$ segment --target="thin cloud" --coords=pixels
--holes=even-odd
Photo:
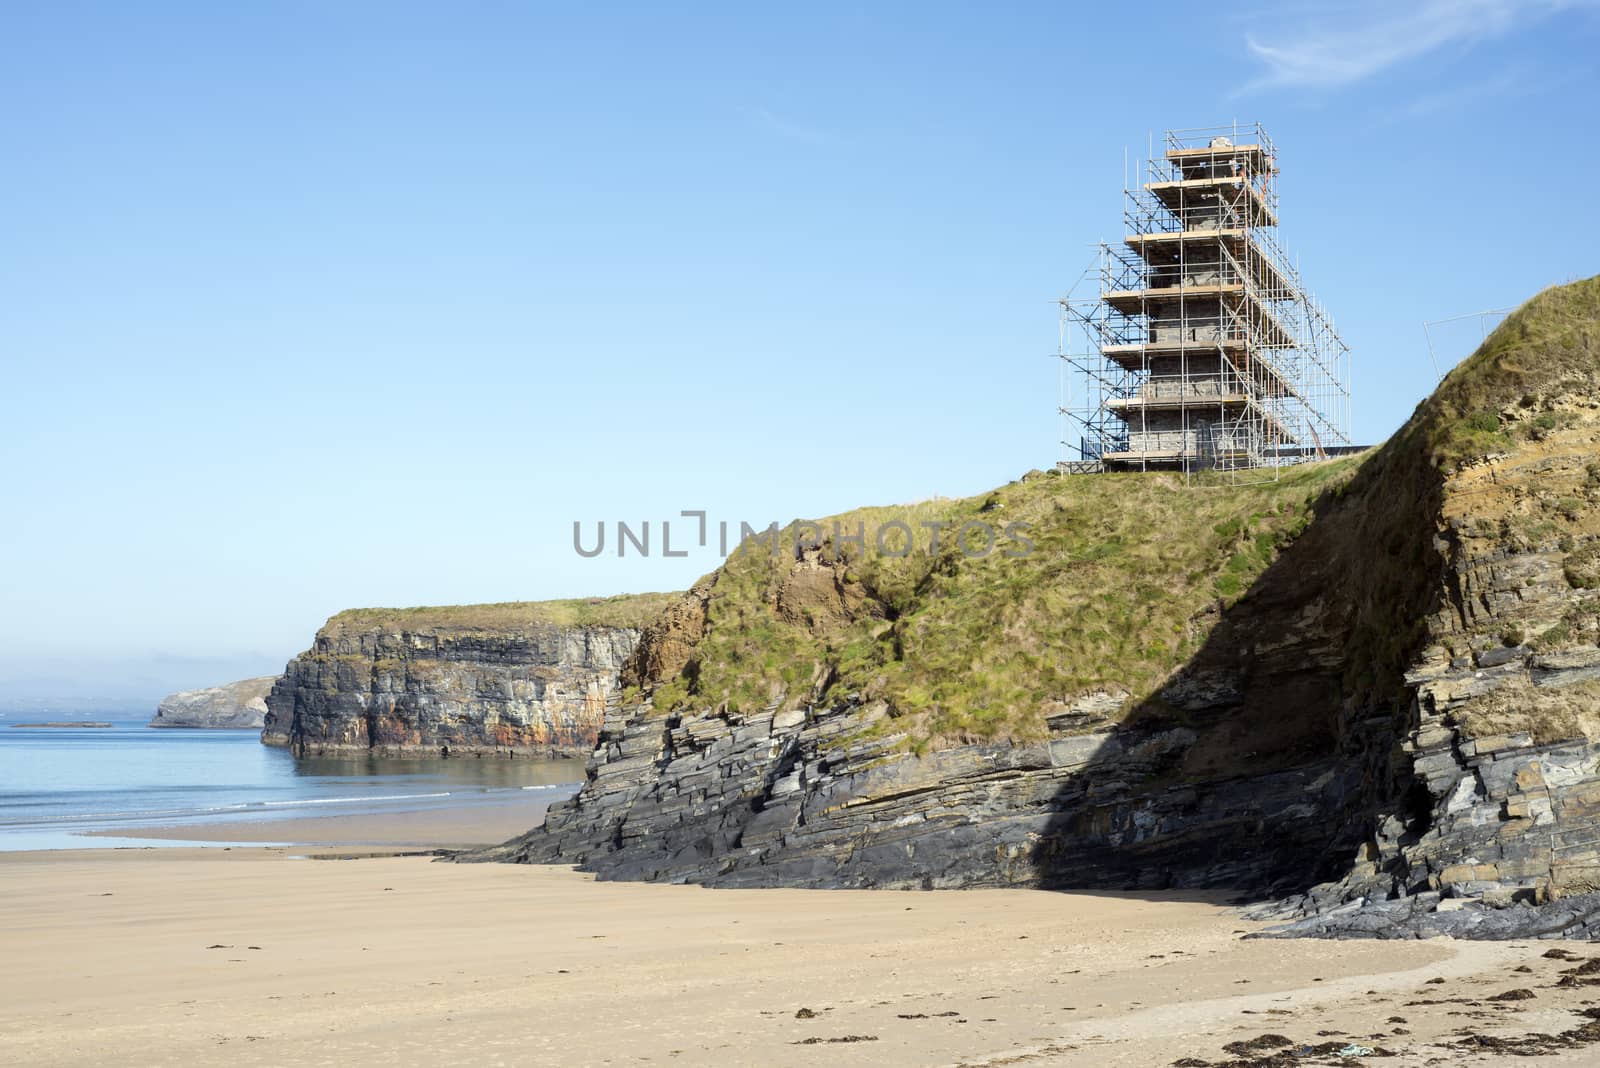
[[[821,144],[827,139],[820,130],[779,116],[765,108],[757,107],[751,108],[747,107],[741,109],[747,118],[760,127],[782,138],[809,144]]]
[[[1430,0],[1412,12],[1377,15],[1373,8],[1356,17],[1352,26],[1347,15],[1336,28],[1326,22],[1304,23],[1282,37],[1270,41],[1247,37],[1249,51],[1266,66],[1265,74],[1243,87],[1241,91],[1271,88],[1307,88],[1343,86],[1358,82],[1411,59],[1450,45],[1466,45],[1500,36],[1566,9],[1594,6],[1597,0]]]

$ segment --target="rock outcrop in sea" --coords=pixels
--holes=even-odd
[[[1297,934],[1412,934],[1445,929],[1494,937],[1588,933],[1600,889],[1600,325],[1600,278],[1546,291],[1510,317],[1381,448],[1341,469],[1339,461],[1285,472],[1276,487],[1188,489],[1162,476],[1036,475],[972,502],[947,502],[943,518],[1028,517],[1036,551],[1010,565],[935,549],[914,567],[829,539],[733,557],[650,625],[624,668],[625,691],[610,698],[584,788],[523,838],[461,859],[575,863],[606,878],[687,881],[720,886],[1172,888],[1231,887],[1269,900]]]
[[[291,748],[299,755],[367,753],[389,756],[573,756],[591,753],[607,702],[617,691],[620,668],[635,646],[643,619],[656,613],[664,600],[660,594],[587,601],[541,602],[438,608],[353,610],[334,616],[317,634],[311,649],[291,660],[268,696],[262,742]]]
[[[265,699],[278,676],[267,676],[244,680],[219,686],[178,692],[163,698],[148,727],[168,728],[261,729],[267,709]]]

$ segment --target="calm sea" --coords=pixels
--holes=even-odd
[[[255,731],[151,729],[140,723],[116,723],[110,728],[16,728],[0,718],[0,850],[129,846],[129,838],[83,837],[84,831],[112,829],[136,834],[139,827],[229,820],[268,820],[312,814],[355,814],[492,804],[544,790],[553,799],[570,795],[583,775],[583,761],[456,759],[439,760],[295,759],[286,751],[261,745]],[[149,845],[184,844],[141,839]]]

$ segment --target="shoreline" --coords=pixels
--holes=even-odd
[[[302,846],[398,846],[452,849],[495,845],[516,837],[541,824],[549,805],[560,798],[538,790],[539,796],[516,800],[436,806],[380,812],[322,815],[295,815],[253,820],[223,819],[212,821],[83,831],[83,837],[172,841],[177,849],[185,842],[269,843]]]
[[[269,737],[264,732],[260,743],[268,748],[294,752],[297,757],[340,759],[441,760],[537,761],[542,762],[585,762],[593,753],[593,746],[541,746],[537,747],[465,743],[421,745],[338,745],[298,746],[284,734],[274,734]]]
[[[1588,991],[1555,986],[1568,962],[1541,956],[1552,943],[1334,942],[1243,939],[1264,925],[1244,920],[1223,894],[1081,894],[1031,890],[891,891],[709,890],[692,886],[607,882],[558,866],[440,864],[415,856],[310,863],[285,849],[264,848],[25,852],[0,856],[8,966],[0,976],[0,1062],[58,1066],[103,1064],[488,1063],[779,1065],[1168,1065],[1186,1056],[1219,1063],[1234,1042],[1345,1043],[1391,1050],[1390,1068],[1470,1059],[1465,1049],[1439,1048],[1465,1031],[1517,1035],[1573,1029]],[[1541,1059],[1551,1065],[1589,1063],[1581,1048]],[[1493,999],[1516,987],[1529,990],[1527,999]]]

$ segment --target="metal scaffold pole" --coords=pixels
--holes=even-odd
[[[1099,246],[1098,294],[1061,298],[1060,345],[1064,466],[1181,471],[1195,481],[1271,479],[1282,465],[1317,459],[1349,443],[1349,353],[1327,313],[1302,283],[1298,267],[1278,245],[1278,151],[1260,124],[1232,124],[1223,127],[1168,131],[1124,187],[1124,240]]]

